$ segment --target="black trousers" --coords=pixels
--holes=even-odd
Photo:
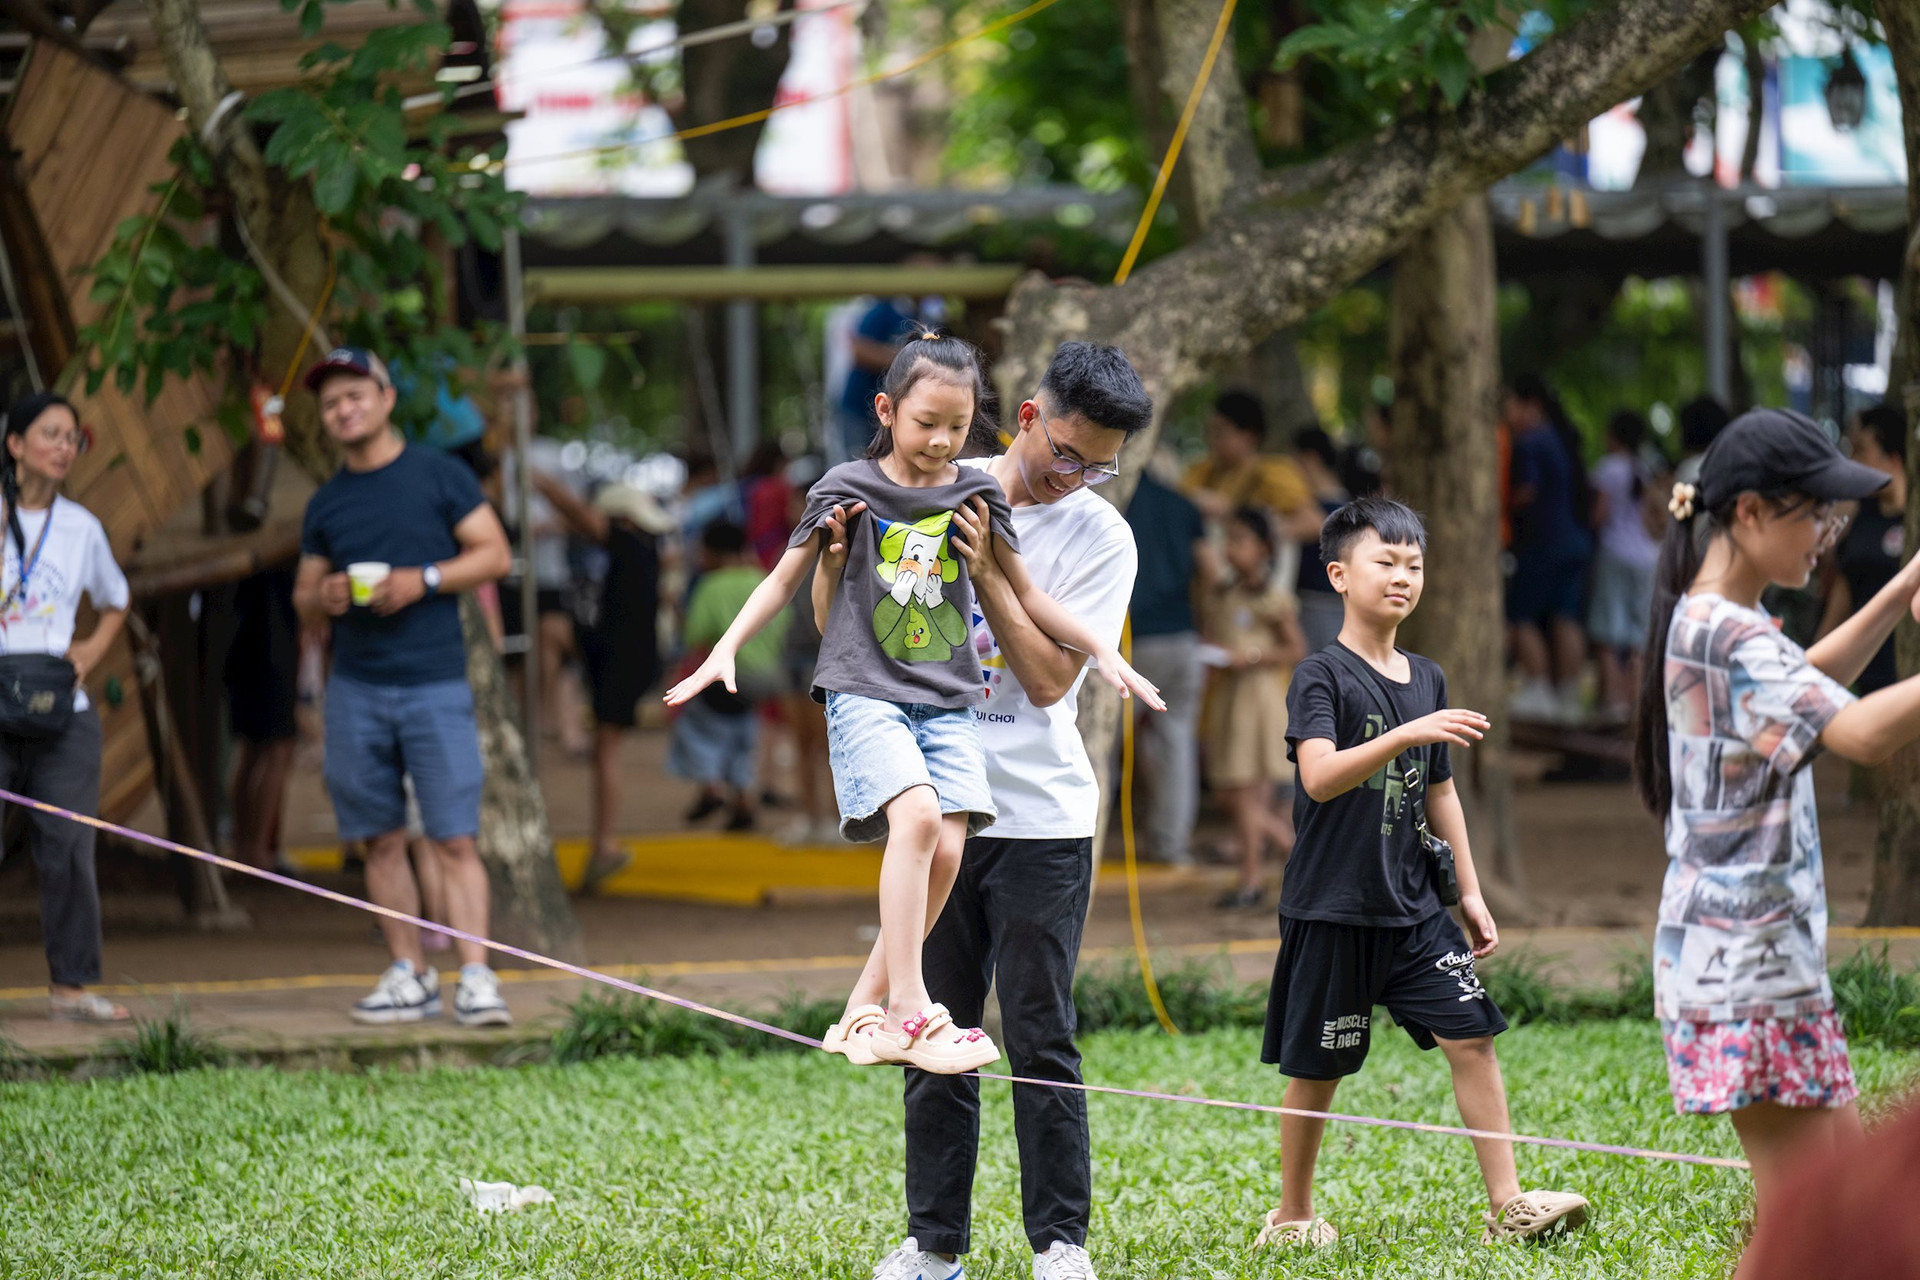
[[[82,986],[98,984],[101,974],[101,923],[94,854],[94,828],[30,809],[30,847],[38,878],[42,931],[52,984]],[[102,728],[95,711],[77,711],[60,737],[40,743],[0,737],[0,787],[90,816],[97,815],[102,761]]]
[[[967,842],[958,881],[923,950],[923,971],[931,997],[947,1006],[960,1027],[980,1024],[989,987],[997,977],[1005,1068],[1018,1077],[1080,1082],[1072,986],[1089,898],[1092,871],[1090,839],[1024,840],[977,837]],[[952,1254],[967,1253],[979,1126],[979,1081],[974,1077],[938,1075],[908,1069],[905,1074],[906,1183],[910,1230],[923,1250]],[[1085,1095],[1078,1091],[1018,1085],[1012,1087],[1026,1232],[1036,1253],[1058,1240],[1084,1246],[1090,1214],[1091,1166]]]

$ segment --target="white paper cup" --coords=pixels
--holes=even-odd
[[[353,605],[366,606],[371,603],[374,588],[388,577],[391,571],[391,565],[381,562],[357,562],[346,567],[350,583],[350,598]]]

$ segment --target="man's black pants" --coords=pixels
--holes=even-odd
[[[1090,839],[1032,840],[977,837],[967,842],[959,878],[924,948],[923,971],[931,998],[946,1005],[960,1027],[980,1025],[990,984],[997,982],[1003,1024],[1001,1039],[1004,1067],[1013,1075],[1078,1083],[1081,1077],[1071,988],[1088,905],[1092,871]],[[979,1124],[979,1081],[973,1077],[936,1075],[908,1069],[905,1082],[906,1184],[911,1232],[923,1250],[952,1254],[967,1253]],[[1026,1231],[1036,1253],[1058,1240],[1084,1246],[1090,1213],[1091,1167],[1085,1095],[1078,1091],[1015,1084],[1013,1098]]]

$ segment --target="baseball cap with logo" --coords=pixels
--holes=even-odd
[[[306,374],[305,384],[309,390],[317,392],[326,378],[336,372],[374,378],[382,387],[392,387],[392,381],[385,363],[368,349],[357,347],[339,347],[332,350]]]

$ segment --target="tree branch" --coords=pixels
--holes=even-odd
[[[1240,187],[1200,240],[1138,271],[1126,286],[1054,285],[1035,275],[1020,283],[1010,301],[1009,381],[1029,382],[1054,344],[1075,337],[1097,338],[1123,346],[1160,402],[1277,329],[1289,326],[1390,256],[1409,236],[1470,194],[1529,163],[1596,116],[1666,78],[1727,32],[1764,9],[1768,0],[1619,0],[1572,25],[1521,61],[1498,72],[1454,113],[1405,118],[1370,141],[1345,148],[1312,168],[1330,186],[1303,196],[1294,174],[1264,175]]]

